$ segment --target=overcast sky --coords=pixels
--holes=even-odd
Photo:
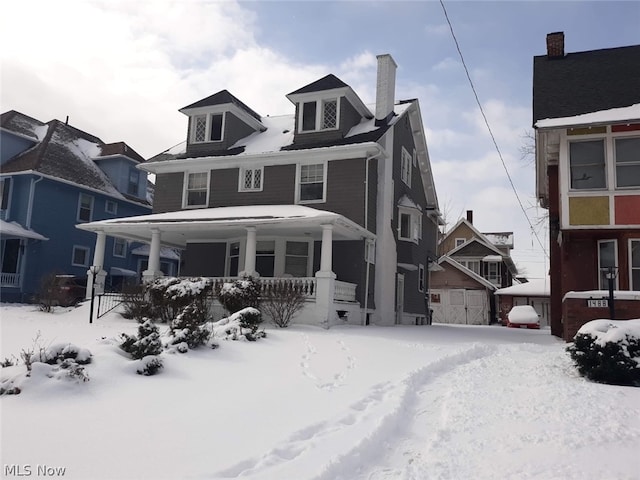
[[[225,88],[263,116],[293,113],[294,108],[284,95],[331,72],[350,85],[365,103],[375,102],[376,54],[390,53],[397,63],[396,99],[419,98],[440,207],[451,227],[468,210],[474,211],[474,225],[483,232],[514,231],[515,241],[514,260],[531,278],[542,277],[549,267],[516,199],[474,99],[439,1],[329,2],[210,2],[195,0],[159,1],[50,1],[16,0],[4,3],[0,11],[0,111],[14,109],[44,122],[57,118],[108,142],[125,141],[146,159],[186,139],[187,121],[178,109]],[[532,223],[545,214],[536,206],[533,158],[521,159],[521,147],[527,144],[526,133],[531,131],[532,56],[545,54],[545,34],[564,30],[566,53],[640,44],[640,1],[617,2],[472,2],[444,1],[471,76],[508,169]],[[544,227],[538,229],[541,240],[546,243]]]

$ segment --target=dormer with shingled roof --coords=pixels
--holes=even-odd
[[[246,137],[252,133],[266,130],[260,115],[250,108],[227,90],[224,90],[182,108],[178,110],[189,117],[187,140],[187,155],[195,156],[214,155],[226,150],[240,139]]]

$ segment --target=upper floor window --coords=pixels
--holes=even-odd
[[[195,173],[186,173],[183,202],[183,207],[205,207],[208,205],[209,183],[209,172],[199,172]]]
[[[629,242],[629,252],[630,274],[630,289],[634,291],[640,291],[640,239],[631,239]]]
[[[81,246],[74,246],[72,254],[72,265],[75,266],[86,267],[89,263],[89,255],[90,251],[89,248]]]
[[[10,193],[11,179],[7,177],[0,180],[0,200],[1,204],[0,206],[0,210],[7,210],[9,206]]]
[[[573,189],[597,189],[606,187],[606,176],[604,139],[599,140],[594,140],[575,142],[570,142],[570,177],[571,181],[570,186]]]
[[[401,178],[403,182],[409,186],[411,186],[411,176],[412,158],[408,151],[402,146],[401,159]]]
[[[326,183],[325,164],[313,164],[309,165],[300,165],[299,170],[299,202],[320,202],[325,201]]]
[[[139,177],[139,172],[132,168],[129,173],[129,177],[128,184],[127,193],[131,195],[138,195]]]
[[[480,261],[478,260],[460,260],[459,263],[470,270],[479,275],[480,275]]]
[[[640,187],[640,137],[632,137],[630,138],[616,138],[614,142],[615,146],[616,178],[616,187]]]
[[[458,247],[462,245],[466,242],[466,239],[464,238],[455,238],[455,247]]]
[[[399,222],[398,231],[399,239],[411,241],[417,243],[422,236],[421,232],[422,224],[421,212],[411,209],[403,210],[405,209],[399,211]]]
[[[493,284],[500,286],[501,282],[500,263],[496,262],[487,262],[487,274],[486,279]]]
[[[615,272],[618,266],[617,263],[617,240],[598,240],[598,256],[599,278],[599,289],[604,290],[608,289],[608,281],[607,276],[610,272]],[[614,288],[617,288],[617,275],[614,280]]]
[[[92,218],[92,214],[94,201],[94,197],[83,193],[80,193],[79,199],[77,217],[78,222],[90,222]]]
[[[263,173],[263,168],[256,168],[254,169],[240,169],[240,191],[262,191]]]
[[[113,201],[109,200],[105,200],[105,212],[111,214],[117,214],[117,203]]]
[[[224,115],[222,112],[217,114],[199,115],[192,117],[192,143],[199,143],[221,141],[223,137]]]
[[[338,100],[334,97],[333,99],[317,100],[301,103],[301,108],[299,128],[301,132],[317,131],[321,130],[334,129],[338,128]]]

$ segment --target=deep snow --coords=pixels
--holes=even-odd
[[[29,467],[35,477],[37,466],[66,467],[64,479],[217,479],[234,478],[288,480],[472,479],[640,479],[640,388],[594,384],[579,377],[564,350],[565,344],[550,335],[548,329],[536,330],[440,325],[414,327],[337,327],[327,330],[297,325],[283,330],[267,327],[268,337],[255,342],[220,341],[217,349],[201,349],[182,354],[163,354],[165,369],[151,378],[135,374],[135,364],[117,348],[115,338],[119,332],[135,333],[138,325],[113,313],[88,324],[88,305],[42,314],[33,306],[0,304],[1,360],[31,346],[38,330],[43,346],[67,341],[91,351],[94,361],[85,368],[91,379],[83,384],[36,374],[22,384],[22,394],[0,397],[2,477],[12,478],[13,466]],[[2,378],[15,375],[25,367],[2,368]]]

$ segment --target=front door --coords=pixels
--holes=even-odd
[[[402,318],[404,307],[404,274],[398,274],[397,277],[396,302],[396,324],[402,324]]]

